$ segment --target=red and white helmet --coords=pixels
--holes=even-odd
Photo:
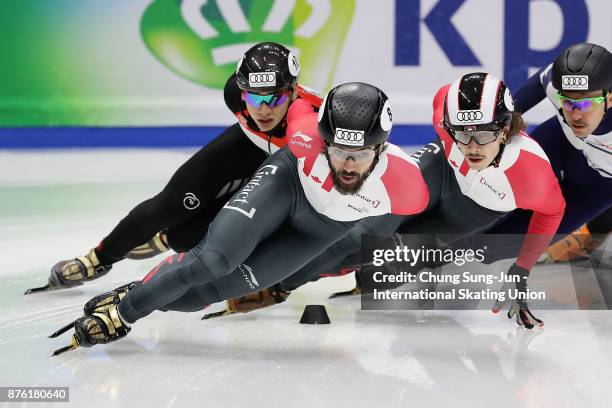
[[[504,82],[492,75],[485,73],[471,73],[463,76],[451,84],[445,99],[444,120],[445,126],[452,131],[466,131],[497,130],[509,124],[514,110],[514,102],[509,90]]]

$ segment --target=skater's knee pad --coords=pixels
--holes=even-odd
[[[203,264],[204,268],[203,269],[208,273],[200,274],[203,276],[195,276],[196,280],[200,283],[206,283],[220,278],[227,275],[230,271],[228,261],[225,255],[219,252],[208,249],[204,249],[197,254],[198,260]]]

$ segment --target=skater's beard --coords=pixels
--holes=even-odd
[[[365,181],[371,170],[370,168],[365,174],[360,174],[353,171],[349,172],[343,169],[338,172],[335,169],[331,168],[333,179],[335,189],[342,195],[350,195],[355,193],[359,191],[363,185]],[[354,176],[358,178],[356,180],[348,184],[342,181],[341,176]]]

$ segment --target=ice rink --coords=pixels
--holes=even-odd
[[[70,402],[48,405],[83,407],[341,407],[600,407],[609,405],[609,388],[612,383],[612,314],[608,311],[541,311],[535,314],[545,321],[545,328],[527,331],[502,315],[496,316],[488,311],[457,312],[449,311],[381,312],[361,311],[358,297],[327,300],[328,294],[353,287],[351,276],[323,280],[299,289],[282,305],[245,315],[201,321],[201,313],[155,313],[135,324],[128,337],[110,345],[72,351],[51,359],[51,351],[69,343],[69,334],[50,340],[46,335],[81,315],[84,303],[95,295],[144,276],[160,259],[121,262],[105,277],[75,289],[23,296],[25,289],[45,283],[51,266],[58,261],[85,254],[137,203],[159,191],[177,167],[191,155],[192,151],[132,150],[77,150],[44,152],[0,152],[0,386],[70,386]],[[325,304],[333,324],[326,326],[298,325],[305,304]],[[566,279],[563,267],[537,266],[533,273],[558,273],[560,279]],[[5,404],[0,406],[46,406],[35,402]],[[570,279],[567,293],[573,293]],[[215,304],[208,311],[220,309]]]

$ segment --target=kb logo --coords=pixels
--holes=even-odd
[[[258,73],[249,73],[249,85],[253,87],[261,87],[276,86],[276,72],[260,72]]]
[[[588,90],[588,75],[562,75],[562,90]]]
[[[469,111],[458,111],[456,115],[457,120],[460,122],[464,122],[468,124],[471,123],[476,123],[480,122],[483,118],[483,114],[482,111],[478,110],[473,110]]]
[[[364,131],[337,128],[336,131],[334,141],[336,143],[347,145],[356,146],[364,146]]]

